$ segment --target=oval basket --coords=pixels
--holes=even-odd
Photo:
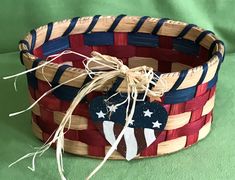
[[[219,69],[224,57],[224,44],[210,31],[204,30],[194,25],[167,19],[152,18],[147,16],[141,17],[120,15],[116,16],[100,16],[76,18],[48,24],[37,29],[32,30],[19,45],[22,64],[28,69],[34,68],[43,63],[48,56],[62,52],[67,49],[89,56],[94,50],[120,59],[131,68],[142,65],[151,66],[167,84],[167,90],[161,98],[151,98],[162,103],[169,115],[166,127],[152,144],[141,152],[136,158],[152,157],[170,153],[189,147],[207,136],[211,127],[213,106],[214,108],[216,85]],[[79,155],[100,158],[104,157],[110,147],[108,143],[95,127],[90,119],[88,108],[89,102],[95,97],[103,93],[113,86],[115,79],[104,84],[102,88],[86,96],[73,113],[70,129],[65,135],[64,146],[65,151],[71,153]],[[70,104],[79,89],[90,80],[88,75],[72,81],[43,98],[32,110],[32,123],[33,131],[39,139],[45,142],[58,126]],[[82,62],[82,58],[69,53],[58,58],[52,63],[46,65],[43,72],[41,68],[27,74],[28,83],[30,94],[30,101],[33,102],[54,86],[66,81],[85,72]],[[124,80],[118,87],[116,91],[121,92],[126,92],[126,84]],[[110,158],[115,159],[124,159],[116,150]],[[158,82],[154,88],[161,88],[162,84]],[[52,87],[49,86],[45,79],[51,83]]]

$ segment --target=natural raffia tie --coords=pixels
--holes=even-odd
[[[135,111],[136,101],[144,101],[146,96],[157,97],[161,97],[166,90],[166,85],[162,78],[160,78],[154,73],[153,68],[145,66],[136,67],[131,69],[124,65],[123,62],[115,57],[113,57],[106,55],[102,55],[97,52],[92,52],[90,58],[78,53],[71,51],[67,50],[55,56],[50,62],[51,62],[62,55],[72,53],[82,57],[86,58],[83,62],[86,72],[77,77],[76,77],[53,88],[45,93],[28,108],[25,110],[15,113],[9,114],[12,116],[19,114],[26,111],[30,109],[40,100],[45,96],[54,90],[62,85],[67,83],[75,79],[83,76],[88,75],[92,78],[92,81],[84,85],[80,90],[72,102],[61,122],[57,130],[54,132],[46,143],[36,151],[28,154],[19,159],[15,162],[10,165],[11,166],[25,158],[29,157],[33,157],[32,162],[32,167],[28,167],[34,171],[35,169],[35,159],[37,155],[41,156],[53,143],[56,143],[56,155],[58,168],[61,178],[61,179],[65,180],[63,165],[62,154],[64,146],[64,131],[66,124],[70,125],[71,121],[71,117],[74,110],[84,97],[91,92],[96,90],[100,88],[108,81],[118,77],[121,77],[125,79],[127,86],[127,100],[126,121],[124,127],[116,140],[112,146],[107,153],[103,160],[93,171],[86,179],[90,179],[104,164],[107,160],[110,157],[117,147],[127,128],[131,121]],[[40,67],[30,70],[11,76],[4,78],[6,79],[18,76],[37,69],[42,68],[43,73],[43,68],[48,62],[47,60],[45,63],[40,65]],[[158,79],[163,85],[164,89],[158,89],[155,86]],[[144,96],[143,99],[138,99],[138,92],[144,92]],[[150,90],[150,86],[151,86],[156,88],[151,89]],[[49,83],[47,79],[45,80]]]

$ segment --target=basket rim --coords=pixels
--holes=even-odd
[[[188,79],[193,78],[193,76],[200,75],[203,73],[203,65],[206,64],[208,65],[208,69],[214,69],[211,71],[217,71],[219,67],[223,60],[225,51],[223,43],[212,33],[208,33],[198,44],[208,49],[210,48],[213,42],[216,42],[213,49],[212,48],[213,56],[209,60],[202,64],[198,66],[188,69],[187,77],[184,78]],[[31,53],[29,48],[32,44],[32,33],[28,33],[23,41],[29,43],[27,45],[21,41],[19,45],[19,48],[22,53],[22,58],[25,65],[27,69],[30,69],[34,60],[39,58]],[[158,31],[155,35],[166,35],[174,37],[178,35],[188,24],[180,21],[166,20],[162,26],[167,30],[171,29],[176,30],[170,32]],[[174,72],[162,73],[160,78],[173,79],[173,83],[171,83],[166,92],[170,90],[175,83],[179,77],[182,71]],[[74,29],[80,26],[86,26],[84,29],[85,31],[92,21],[94,17],[90,16],[88,17],[83,17],[79,18],[77,23]],[[125,16],[122,22],[127,23],[137,24],[141,18],[140,16]],[[37,39],[41,37],[42,39],[49,26],[45,25],[34,30],[36,33]],[[56,30],[61,26],[66,26],[71,23],[72,19],[66,19],[66,20],[54,22],[53,25]],[[70,67],[66,70],[67,76],[72,74],[70,73],[82,73],[86,70],[79,68],[74,67]],[[102,22],[108,21],[105,23],[114,22],[117,16],[100,16],[98,22],[100,21]],[[52,62],[47,64],[45,68],[50,70],[53,74],[57,70],[60,65]],[[148,17],[145,22],[145,26],[158,23],[162,19]],[[206,31],[198,26],[193,26],[190,31],[196,32],[200,35],[202,33]],[[188,85],[182,86],[177,89],[184,89],[192,86],[197,84],[197,82],[188,82]],[[192,38],[196,39],[198,36],[194,34],[189,37],[186,33],[182,38],[192,40]],[[205,79],[203,82],[204,84],[213,78],[216,72],[212,72],[212,75]],[[99,29],[95,26],[90,32],[104,32]],[[80,87],[80,84],[76,82],[67,84],[71,86]],[[40,71],[37,70],[36,77],[40,79],[45,81],[45,79],[40,77]],[[119,87],[118,91],[125,91],[125,84]],[[61,78],[60,83],[64,82],[68,79],[66,78]],[[139,32],[144,32],[146,33],[144,28],[140,28]],[[74,30],[69,34],[79,34]],[[35,49],[44,43],[38,44],[36,43]],[[129,29],[124,32],[130,32],[134,29]],[[49,74],[47,77],[48,80],[52,79]],[[45,62],[45,59],[39,63],[41,64]],[[110,82],[105,86],[109,87]],[[78,82],[83,82],[83,80],[78,80]],[[59,34],[56,38],[61,37]],[[156,86],[160,86],[159,82]],[[118,25],[116,29],[120,28]],[[114,32],[120,32],[115,30]]]

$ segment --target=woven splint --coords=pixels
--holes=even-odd
[[[166,125],[154,142],[138,154],[136,158],[152,157],[170,153],[189,147],[207,136],[210,130],[213,117],[213,110],[215,99],[216,84],[220,67],[224,57],[224,44],[210,31],[204,30],[194,25],[167,19],[127,16],[121,15],[116,17],[110,16],[99,16],[78,18],[52,23],[31,31],[19,45],[21,53],[21,61],[28,70],[44,63],[47,57],[62,52],[67,49],[89,56],[94,51],[121,59],[129,68],[145,65],[153,68],[156,73],[166,82],[167,88],[162,97],[150,97],[147,101],[157,101],[166,109],[168,116]],[[70,129],[65,135],[64,148],[66,152],[84,156],[103,158],[109,149],[110,144],[93,123],[89,110],[89,103],[96,97],[104,94],[117,83],[117,78],[104,84],[102,88],[88,94],[78,106],[73,113]],[[57,128],[63,118],[73,99],[77,94],[80,88],[92,80],[87,76],[67,83],[43,98],[32,108],[32,123],[33,131],[37,137],[46,142],[49,137]],[[70,79],[84,72],[83,58],[72,54],[67,54],[58,58],[44,67],[44,74],[40,68],[27,74],[30,99],[32,103],[44,93],[53,87]],[[126,81],[121,81],[115,89],[116,92],[126,92]],[[115,159],[121,159],[125,158],[116,150],[110,158]],[[151,88],[161,88],[162,84],[157,82],[156,87]],[[45,78],[51,83],[52,87],[46,82]]]

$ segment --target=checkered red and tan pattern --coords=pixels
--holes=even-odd
[[[49,23],[48,25],[32,31],[25,39],[20,42],[21,58],[23,64],[29,69],[43,63],[48,56],[61,52],[67,49],[89,56],[92,51],[97,51],[103,54],[114,56],[122,60],[124,64],[129,66],[130,68],[143,65],[150,66],[167,82],[167,90],[161,98],[149,98],[150,101],[159,101],[166,109],[169,115],[166,127],[157,138],[155,142],[139,154],[138,158],[156,156],[174,152],[192,145],[207,136],[210,130],[213,115],[212,115],[215,99],[215,92],[219,69],[223,60],[224,52],[224,47],[222,42],[216,38],[212,32],[204,30],[194,25],[165,19],[161,19],[146,17],[132,17],[122,15],[115,17],[107,16],[97,16],[86,18],[75,18],[55,23]],[[104,157],[110,146],[93,124],[88,113],[88,106],[90,101],[95,97],[102,94],[112,86],[115,80],[109,82],[95,92],[88,94],[82,103],[78,105],[73,113],[71,127],[65,135],[65,151],[75,154],[100,158]],[[32,123],[34,133],[41,140],[46,141],[59,125],[70,104],[74,94],[68,93],[71,89],[71,92],[83,86],[87,77],[82,77],[67,84],[64,90],[68,97],[64,97],[63,91],[47,95],[33,108],[32,113],[33,118]],[[49,82],[57,83],[61,83],[84,72],[82,58],[69,53],[60,57],[53,62],[44,67],[44,75],[40,69],[27,74],[31,103],[39,98],[42,94],[51,89],[45,80],[45,76]],[[116,150],[110,158],[120,159],[124,158]],[[124,80],[117,89],[117,91],[126,91],[126,85]],[[72,66],[61,72],[57,73],[64,64]],[[162,86],[158,82],[156,86]]]
[[[209,90],[207,90],[207,84],[203,84],[198,87],[196,97],[189,101],[177,104],[166,104],[164,106],[169,114],[168,121],[165,129],[153,144],[142,152],[139,157],[157,156],[162,154],[174,152],[187,147],[195,143],[205,137],[209,132],[212,120],[212,111],[214,106],[215,96],[215,86]],[[110,146],[109,145],[93,124],[89,116],[87,103],[83,103],[78,106],[74,112],[70,129],[65,135],[65,150],[71,153],[99,157],[104,157]],[[52,95],[50,95],[42,99],[34,108],[32,112],[33,118],[32,123],[34,132],[39,139],[46,141],[50,135],[58,126],[65,114],[65,112],[69,105],[68,103],[60,100]],[[30,88],[30,98],[32,102],[43,94],[47,90],[45,82],[39,81],[39,89],[35,91]],[[111,158],[122,158],[122,156],[116,151]],[[77,148],[73,148],[74,145]]]

